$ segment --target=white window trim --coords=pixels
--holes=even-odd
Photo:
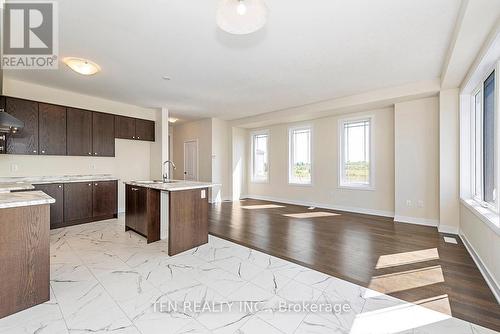
[[[375,115],[363,115],[359,116],[339,119],[338,124],[338,162],[338,188],[341,189],[359,190],[370,191],[375,191],[375,155],[374,151],[375,133]],[[370,183],[366,185],[361,184],[343,183],[344,161],[344,156],[345,152],[344,147],[344,124],[347,122],[352,122],[361,121],[364,120],[370,120],[370,145],[369,149],[370,161]]]
[[[250,177],[251,183],[260,184],[268,184],[270,181],[270,173],[271,169],[270,158],[270,139],[271,141],[270,131],[266,129],[267,130],[260,130],[251,132],[250,136],[251,148],[250,155],[251,153],[250,164],[251,164],[250,169],[251,175]],[[255,179],[254,174],[254,137],[257,135],[267,135],[268,139],[267,140],[267,148],[268,162],[267,160],[268,169],[267,178],[265,179]]]
[[[310,124],[304,124],[292,126],[288,128],[288,144],[289,142],[288,149],[288,185],[292,186],[307,187],[312,187],[314,182],[313,173],[313,165],[314,157],[313,146],[314,148],[313,141],[313,126]],[[293,157],[292,150],[293,145],[292,140],[292,133],[297,130],[310,130],[310,144],[309,151],[310,149],[311,172],[311,181],[308,183],[291,182]]]

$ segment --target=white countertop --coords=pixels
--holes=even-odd
[[[150,183],[150,181],[140,182],[142,181],[131,181],[123,182],[126,184],[141,187],[154,189],[164,191],[168,191],[170,192],[175,191],[179,191],[195,189],[208,188],[212,187],[219,186],[219,184],[210,183],[206,182],[188,181],[182,180],[168,180],[172,183],[163,183],[160,181],[154,183]]]
[[[54,199],[41,191],[25,191],[27,192],[4,193],[0,193],[0,209],[9,208],[21,207],[28,206],[41,205],[55,203],[55,199]]]
[[[2,184],[24,183],[31,184],[39,184],[62,183],[92,182],[99,181],[113,181],[119,179],[109,174],[101,174],[99,175],[75,175],[53,176],[46,176],[24,177],[6,177],[0,178],[0,192],[1,190]]]
[[[31,183],[25,182],[6,182],[4,183],[0,183],[0,193],[8,193],[12,191],[16,191],[29,190],[34,189],[34,187]]]

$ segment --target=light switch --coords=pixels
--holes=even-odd
[[[204,189],[205,190],[201,190],[201,198],[204,199],[206,198],[206,190]]]

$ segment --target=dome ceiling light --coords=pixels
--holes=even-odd
[[[74,71],[80,74],[85,75],[93,75],[101,71],[101,70],[100,66],[93,62],[89,60],[80,58],[72,57],[67,57],[63,59],[63,61],[66,65]]]
[[[239,35],[250,34],[262,28],[266,23],[268,10],[263,0],[221,0],[217,12],[217,18],[216,16],[217,25],[223,30],[229,33]]]

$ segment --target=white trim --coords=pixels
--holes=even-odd
[[[183,149],[184,159],[183,167],[184,169],[183,174],[183,178],[185,181],[186,173],[185,175],[186,157],[186,153],[185,146],[186,148],[186,143],[193,142],[197,143],[196,144],[197,165],[196,176],[196,180],[194,181],[199,181],[199,143],[198,138],[194,139],[186,140],[184,142]]]
[[[314,185],[313,166],[314,157],[313,153],[313,125],[308,123],[307,124],[295,125],[288,127],[288,167],[288,186],[300,186],[311,187]],[[309,149],[311,170],[310,172],[311,176],[311,180],[309,183],[305,183],[291,182],[292,164],[292,149],[293,145],[292,140],[292,133],[296,130],[309,130],[309,136],[310,134],[309,143]]]
[[[439,220],[433,219],[421,218],[417,217],[403,216],[396,215],[394,218],[395,223],[405,223],[419,225],[425,226],[438,227],[439,223]]]
[[[270,181],[270,172],[271,168],[270,163],[270,146],[271,148],[270,141],[270,130],[266,129],[262,130],[252,131],[250,134],[250,182],[257,184],[268,184]],[[267,135],[267,179],[255,179],[254,176],[254,137],[257,135]]]
[[[472,199],[467,200],[461,199],[461,203],[472,213],[490,228],[495,233],[500,236],[500,218],[499,214],[494,212],[487,208],[482,207],[479,203]]]
[[[274,197],[270,196],[252,195],[242,195],[242,199],[252,199],[283,203],[286,204],[296,205],[309,207],[313,206],[314,207],[327,209],[347,212],[379,216],[393,218],[394,216],[394,212],[361,208],[335,205],[323,203],[294,200],[287,199]]]
[[[459,228],[456,226],[447,225],[439,224],[438,229],[439,232],[441,233],[458,235],[459,233]]]
[[[464,232],[460,230],[459,236],[463,243],[465,247],[471,256],[476,265],[480,271],[483,277],[487,283],[495,297],[498,303],[500,303],[500,284],[495,281],[494,277],[484,263],[481,258],[467,238]]]
[[[338,165],[338,182],[337,184],[339,189],[371,190],[375,190],[375,160],[376,162],[374,149],[375,145],[375,115],[363,115],[359,116],[342,118],[338,120]],[[369,152],[370,172],[369,179],[370,183],[365,185],[363,184],[346,183],[343,181],[344,163],[344,156],[345,152],[344,145],[345,140],[344,135],[344,124],[347,122],[363,121],[364,120],[369,120],[370,124],[370,143]]]

